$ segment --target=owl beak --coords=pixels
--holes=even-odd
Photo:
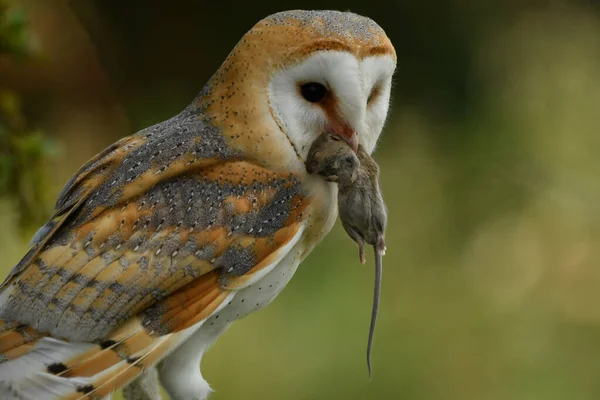
[[[358,149],[358,138],[356,133],[353,128],[346,124],[341,124],[335,123],[337,124],[330,124],[329,129],[328,127],[328,132],[334,135],[347,143],[352,149],[356,153]]]

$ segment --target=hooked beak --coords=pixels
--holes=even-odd
[[[328,128],[328,132],[339,138],[347,143],[356,154],[358,147],[358,138],[356,133],[353,128],[347,124],[343,124],[335,123],[334,124],[330,124]]]

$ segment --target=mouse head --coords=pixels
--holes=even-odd
[[[349,185],[355,181],[358,173],[360,162],[355,152],[350,148],[348,144],[335,136],[328,133],[324,133],[317,138],[313,143],[309,151],[306,163],[306,169],[309,174],[317,173],[324,177],[327,181],[336,182]]]

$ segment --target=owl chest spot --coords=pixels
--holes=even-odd
[[[301,252],[298,247],[294,249],[283,259],[270,272],[257,282],[245,288],[238,291],[228,305],[219,312],[211,317],[206,321],[205,326],[212,327],[217,329],[236,320],[244,317],[269,305],[285,287],[296,271],[301,259]]]

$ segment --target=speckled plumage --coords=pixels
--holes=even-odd
[[[371,20],[354,14],[335,12],[290,11],[272,15],[262,20],[245,35],[191,105],[174,117],[114,143],[89,161],[67,182],[56,204],[55,216],[34,236],[31,248],[0,287],[0,397],[9,399],[102,398],[161,362],[161,382],[175,398],[204,399],[210,389],[197,370],[202,353],[233,321],[269,304],[289,281],[299,263],[330,230],[335,220],[335,189],[323,180],[308,175],[304,169],[305,137],[291,129],[270,89],[270,80],[314,55],[329,51],[352,54],[358,60],[384,54],[395,63],[395,52],[384,32]],[[328,118],[343,120],[341,106],[326,110]],[[381,129],[376,128],[369,138],[374,143]]]

